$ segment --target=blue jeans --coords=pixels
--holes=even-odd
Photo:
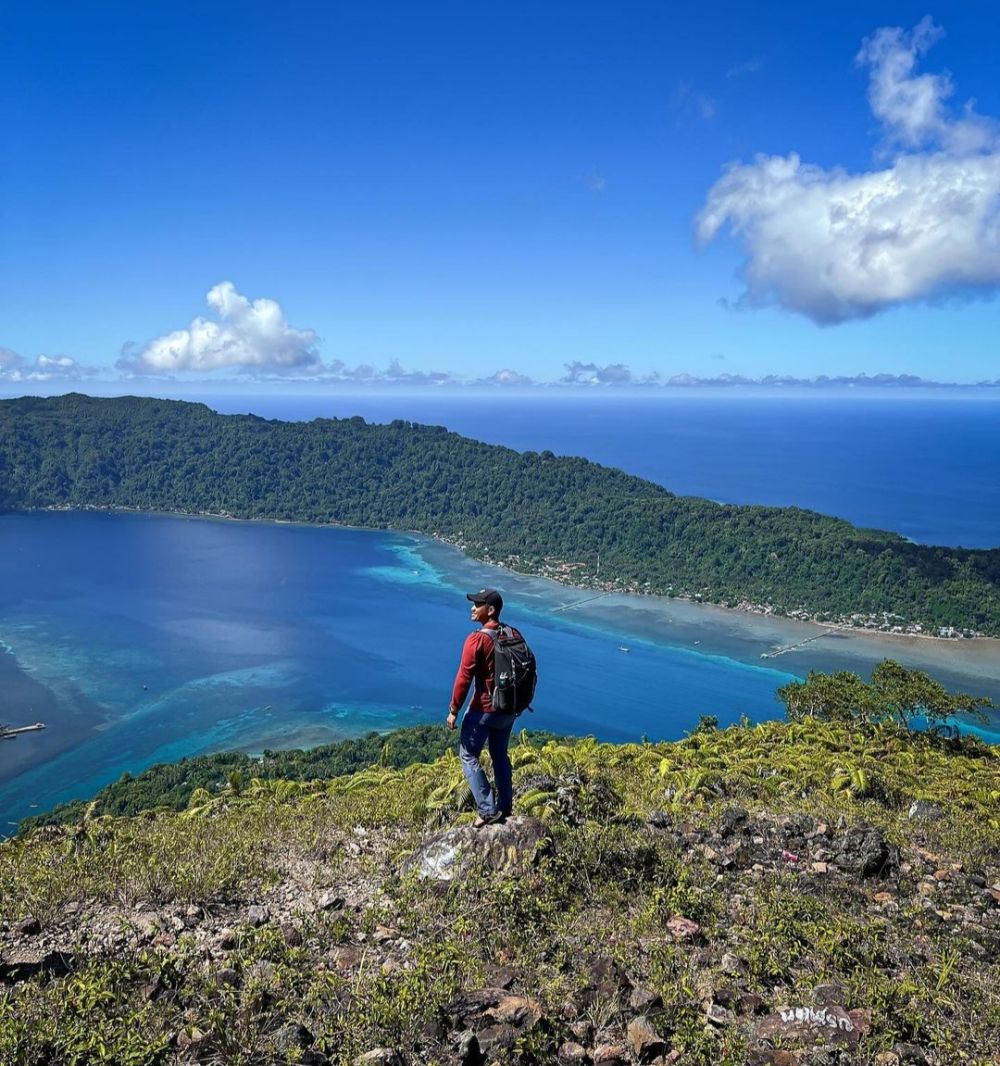
[[[491,818],[500,812],[507,814],[512,811],[512,771],[508,753],[508,744],[515,718],[514,714],[489,713],[470,709],[465,713],[461,728],[459,753],[463,771],[480,815]],[[479,761],[482,750],[488,744],[496,782],[496,799]]]

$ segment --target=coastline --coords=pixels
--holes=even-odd
[[[447,546],[472,561],[524,578],[547,580],[565,588],[582,593],[595,593],[602,597],[621,595],[648,598],[712,609],[729,614],[787,621],[847,635],[894,641],[916,640],[946,647],[966,645],[972,642],[993,647],[1000,656],[1000,639],[971,629],[946,635],[924,631],[922,626],[879,628],[873,625],[853,625],[849,617],[830,619],[820,618],[801,609],[786,609],[743,601],[733,606],[680,593],[670,594],[615,579],[578,581],[572,571],[581,565],[551,557],[539,571],[519,570],[508,560],[495,560],[486,553],[474,554],[465,542],[436,532],[388,527],[357,526],[338,522],[312,522],[294,519],[268,518],[244,518],[225,512],[156,511],[118,506],[81,505],[53,505],[48,507],[24,509],[7,513],[56,512],[98,512],[177,517],[205,520],[351,530],[361,532],[398,533],[421,538]]]
[[[552,588],[584,596],[583,600],[562,605],[567,617],[612,633],[627,629],[656,642],[674,643],[702,654],[723,655],[754,665],[804,674],[808,669],[827,670],[857,669],[860,662],[870,667],[889,657],[943,676],[959,674],[984,680],[1000,703],[1000,638],[953,639],[837,627],[806,620],[759,613],[677,597],[666,597],[650,593],[614,592],[587,597],[593,590],[541,575],[527,574],[471,557],[443,539],[411,533],[428,565],[475,580],[477,565],[502,570],[516,582],[518,595],[532,602],[539,599],[535,587],[550,601]]]
[[[993,642],[1000,652],[1000,638],[969,629],[960,632],[951,626],[952,634],[928,633],[921,624],[884,628],[874,625],[854,624],[850,619],[870,616],[855,615],[830,619],[811,614],[800,608],[789,610],[768,605],[742,601],[734,605],[681,593],[666,594],[660,591],[615,579],[601,581],[596,578],[582,582],[571,577],[572,570],[580,565],[552,558],[539,570],[519,570],[508,561],[495,560],[485,553],[478,555],[472,554],[464,542],[436,533],[431,534],[409,529],[411,535],[425,537],[455,549],[467,557],[483,564],[521,577],[543,579],[582,593],[594,593],[598,596],[625,595],[685,603],[700,607],[710,607],[724,612],[790,621],[854,635],[866,635],[873,638],[913,638],[948,645],[971,641]]]

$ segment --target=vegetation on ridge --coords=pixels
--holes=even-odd
[[[127,772],[117,781],[104,787],[91,800],[74,800],[20,821],[19,831],[95,818],[105,815],[125,816],[162,807],[179,811],[186,809],[195,790],[239,794],[252,779],[298,781],[330,779],[376,765],[401,769],[413,763],[433,761],[455,746],[456,734],[444,726],[424,726],[404,727],[387,733],[370,732],[366,735],[308,749],[265,750],[259,758],[242,752],[228,751],[186,758],[172,763],[157,764],[136,775]],[[532,730],[530,742],[539,746],[554,738],[550,733]]]
[[[597,582],[730,604],[765,604],[834,619],[892,613],[901,622],[1000,633],[1000,551],[918,546],[893,533],[855,528],[847,522],[794,508],[719,505],[707,500],[677,497],[656,484],[584,460],[484,445],[439,428],[411,424],[369,425],[359,418],[290,423],[215,414],[203,405],[141,398],[95,399],[75,394],[52,399],[30,398],[0,401],[0,508],[113,507],[336,523],[417,531],[444,537],[474,555],[530,572],[552,572],[555,561],[576,564],[561,575],[578,583]]]
[[[610,745],[591,740],[513,745],[517,812],[542,819],[552,847],[518,873],[477,870],[443,885],[401,874],[401,862],[439,826],[467,818],[468,801],[455,754],[401,769],[379,766],[325,783],[257,781],[240,795],[195,796],[189,810],[40,830],[0,845],[0,927],[5,939],[62,948],[70,968],[10,982],[10,952],[2,958],[8,986],[0,986],[0,1061],[29,1066],[69,1063],[349,1063],[381,1047],[370,1062],[453,1063],[475,1061],[465,1020],[485,1002],[507,1022],[470,1022],[485,1062],[543,1064],[570,1045],[595,1060],[598,1048],[617,1048],[620,1062],[649,1061],[636,1036],[648,1031],[680,1066],[761,1062],[988,1064],[1000,1042],[998,855],[1000,851],[1000,752],[973,740],[952,741],[889,723],[829,722],[810,715],[799,722],[700,730],[681,743]],[[782,1005],[833,1003],[849,1011],[857,1041],[822,1059],[764,1031]],[[878,774],[878,791],[855,787]],[[907,816],[918,799],[928,818]]]
[[[128,772],[88,800],[74,800],[21,820],[19,831],[107,816],[125,816],[159,808],[185,810],[194,793],[239,795],[251,780],[317,781],[330,779],[374,766],[402,769],[414,763],[431,762],[455,747],[455,733],[443,726],[421,725],[353,738],[309,749],[265,750],[259,758],[239,751],[225,751],[152,766],[135,776]],[[792,722],[811,716],[827,720],[876,724],[889,721],[908,728],[920,723],[945,734],[957,733],[956,720],[989,721],[985,711],[996,706],[989,698],[950,692],[926,673],[887,659],[875,666],[869,683],[848,670],[829,674],[811,672],[805,681],[791,682],[776,691]],[[557,738],[546,731],[523,732],[524,742],[539,746]],[[718,723],[709,716],[702,723]]]

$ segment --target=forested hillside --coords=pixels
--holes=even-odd
[[[97,399],[73,394],[56,398],[25,398],[0,402],[0,509],[94,506],[209,513],[411,530],[442,536],[475,555],[534,573],[556,560],[581,564],[571,575],[578,582],[594,581],[599,553],[601,582],[735,605],[744,602],[832,617],[893,612],[908,623],[965,628],[1000,635],[1000,552],[917,546],[892,533],[858,529],[843,521],[798,509],[719,505],[707,500],[677,497],[656,484],[587,461],[482,444],[443,429],[402,422],[371,426],[359,418],[294,423],[216,414],[204,405],[144,398]]]

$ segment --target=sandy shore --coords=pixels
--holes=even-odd
[[[509,613],[527,611],[535,618],[598,628],[626,646],[630,640],[646,640],[681,647],[699,655],[717,655],[802,677],[810,670],[848,670],[865,673],[883,659],[890,658],[928,672],[953,688],[988,695],[1000,704],[1000,639],[947,639],[849,629],[666,597],[615,592],[598,596],[593,589],[576,587],[544,577],[526,575],[475,560],[440,539],[411,534],[417,553],[452,586],[473,588],[492,583],[504,591]]]

